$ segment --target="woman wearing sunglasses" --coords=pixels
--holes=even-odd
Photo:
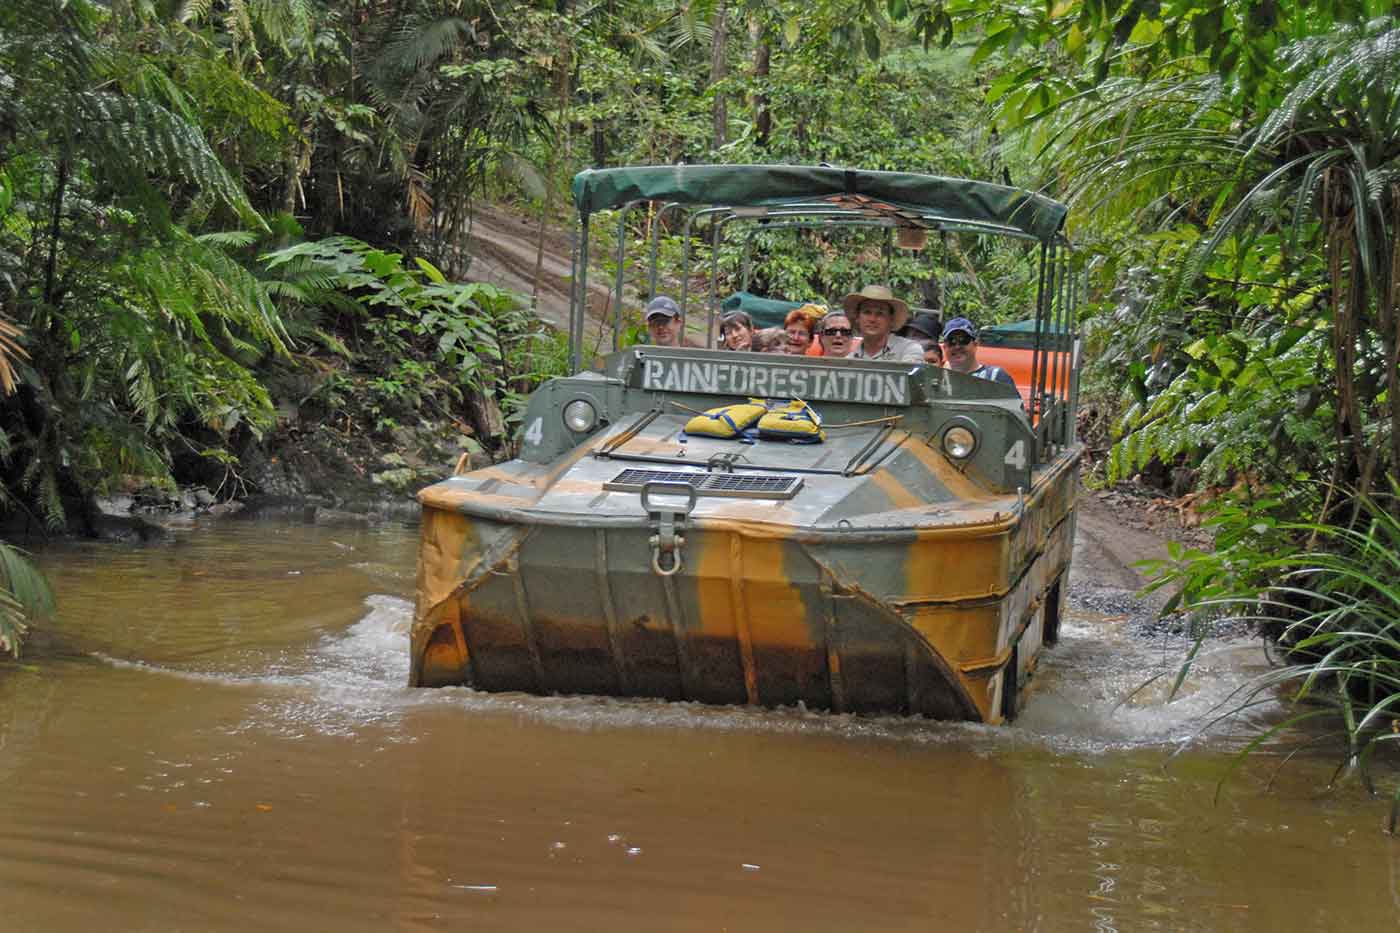
[[[854,334],[851,320],[843,310],[837,310],[829,313],[822,318],[818,325],[819,342],[821,347],[821,355],[832,358],[847,358],[854,350],[857,339]]]

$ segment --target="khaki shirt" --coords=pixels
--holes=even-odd
[[[848,358],[878,361],[920,363],[924,361],[922,346],[915,341],[892,334],[887,337],[885,346],[875,355],[867,355],[865,345],[863,341]]]

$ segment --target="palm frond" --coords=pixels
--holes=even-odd
[[[1301,40],[1285,48],[1279,58],[1286,72],[1301,75],[1279,106],[1272,111],[1259,128],[1256,146],[1270,145],[1289,132],[1308,105],[1335,99],[1340,93],[1352,98],[1369,96],[1392,100],[1400,89],[1400,27],[1392,17],[1358,25],[1344,25],[1326,34]]]
[[[201,234],[195,237],[196,242],[226,249],[244,248],[255,244],[258,240],[258,235],[250,231],[215,231]]]
[[[28,618],[33,618],[51,615],[55,609],[52,593],[45,578],[34,566],[24,551],[0,540],[0,590],[11,598]]]
[[[468,40],[475,34],[471,24],[457,17],[444,17],[423,22],[412,18],[406,19],[393,38],[381,51],[378,64],[394,72],[405,73],[416,72],[444,58],[464,40]]]
[[[0,389],[7,395],[14,392],[17,380],[14,362],[28,357],[27,351],[21,344],[22,331],[17,325],[0,316]]]

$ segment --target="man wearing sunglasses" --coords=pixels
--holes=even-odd
[[[850,319],[844,311],[836,310],[826,314],[818,324],[818,328],[823,358],[844,358],[851,355],[856,341]]]
[[[969,374],[979,378],[1000,382],[1015,388],[1014,378],[1002,368],[992,365],[980,365],[977,361],[977,330],[970,320],[964,317],[957,317],[947,322],[943,329],[941,338],[945,367],[952,370]]]

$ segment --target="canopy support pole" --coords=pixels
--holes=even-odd
[[[623,312],[624,261],[625,257],[626,231],[625,221],[627,212],[633,207],[636,202],[629,202],[620,209],[618,221],[615,283],[613,300],[614,304],[613,352],[620,350]]]
[[[572,373],[577,373],[581,370],[582,346],[587,310],[588,285],[589,225],[588,215],[580,214],[577,242],[575,269],[576,288],[578,297],[575,303],[575,311],[571,315],[571,331],[570,336]]]
[[[1043,324],[1046,311],[1050,257],[1049,247],[1042,243],[1040,248],[1039,271],[1037,289],[1034,336],[1030,387],[1029,412],[1032,416],[1043,415],[1043,405],[1039,387],[1045,363],[1043,338],[1044,334]],[[1041,440],[1043,436],[1043,417],[1039,417],[1035,424],[1035,435],[1036,439],[1035,462],[1043,462],[1043,453]]]

